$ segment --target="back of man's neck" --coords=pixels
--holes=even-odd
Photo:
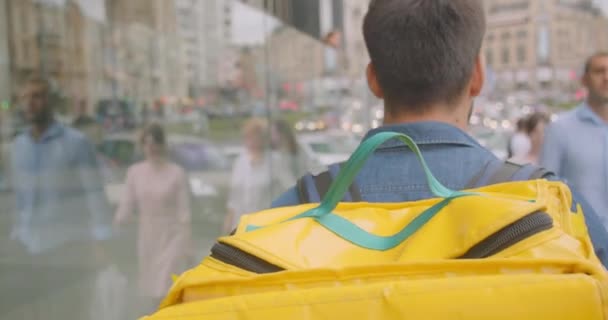
[[[462,119],[456,115],[438,111],[421,113],[421,114],[410,113],[392,114],[386,110],[385,114],[384,125],[388,125],[405,124],[423,122],[439,122],[446,123],[459,128],[463,130],[467,130],[468,126],[468,122],[464,119]]]

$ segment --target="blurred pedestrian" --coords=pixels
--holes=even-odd
[[[549,118],[544,112],[536,112],[524,119],[523,124],[524,132],[529,143],[528,153],[515,155],[511,160],[514,162],[522,164],[539,164],[541,151],[543,146],[545,126],[549,123]]]
[[[139,228],[137,245],[139,290],[143,311],[148,312],[153,311],[172,284],[171,275],[184,271],[191,253],[191,214],[187,181],[184,170],[167,159],[167,145],[164,131],[159,124],[151,124],[144,129],[141,139],[145,160],[130,167],[127,174],[125,190],[115,216],[115,226],[127,223],[136,211],[138,215],[138,224]]]
[[[15,220],[11,236],[18,244],[19,250],[10,254],[12,262],[3,262],[3,270],[8,270],[0,287],[7,291],[0,294],[0,316],[21,303],[29,303],[28,309],[38,309],[40,314],[32,317],[36,312],[22,316],[12,314],[12,318],[71,319],[80,320],[88,317],[88,300],[92,294],[91,285],[105,255],[101,241],[109,239],[111,235],[111,216],[106,202],[103,183],[93,147],[83,134],[55,120],[54,107],[50,101],[51,87],[49,80],[41,77],[32,77],[26,81],[21,95],[24,115],[29,127],[15,138],[11,147],[10,160],[10,169],[15,197]]]
[[[245,148],[235,162],[232,172],[229,197],[227,207],[227,214],[224,221],[223,232],[227,233],[234,229],[243,215],[261,210],[269,207],[273,198],[285,190],[294,183],[295,177],[276,153],[271,152],[268,142],[268,123],[261,119],[249,119],[243,127],[243,136]]]
[[[93,117],[88,114],[88,110],[86,101],[82,100],[78,102],[76,109],[76,116],[72,122],[72,126],[76,129],[84,133],[87,138],[95,145],[101,142],[102,138],[102,128]]]
[[[286,121],[281,119],[272,122],[271,131],[271,140],[273,149],[278,153],[281,161],[284,161],[294,178],[302,176],[309,171],[310,160],[299,144],[295,134],[290,124]],[[296,182],[293,180],[292,184]]]
[[[508,146],[508,158],[513,158],[520,159],[525,157],[529,153],[531,146],[530,136],[526,132],[526,124],[527,118],[522,116],[517,122],[516,127],[516,131],[511,137]]]
[[[146,125],[148,124],[150,111],[147,103],[143,103],[143,104],[140,111],[141,123],[142,125]]]
[[[599,214],[604,226],[608,226],[608,175],[608,153],[606,149],[608,142],[608,52],[603,52],[592,55],[586,62],[582,82],[588,92],[588,97],[579,107],[560,116],[560,118],[550,126],[547,132],[545,145],[543,150],[541,164],[565,179],[573,187],[581,191],[586,197]]]

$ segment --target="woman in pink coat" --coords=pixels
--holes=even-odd
[[[167,159],[167,149],[164,131],[159,125],[153,124],[144,129],[142,136],[142,142],[145,160],[130,167],[127,174],[125,192],[115,215],[115,225],[126,223],[137,211],[139,228],[138,235],[138,266],[139,294],[146,309],[155,308],[171,286],[172,282],[171,276],[184,270],[187,262],[191,244],[191,215],[186,174],[181,168]]]

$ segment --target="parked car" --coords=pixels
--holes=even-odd
[[[136,121],[133,106],[124,100],[114,99],[103,99],[97,103],[95,114],[96,118],[102,125],[106,131],[115,132],[133,129],[136,125]]]
[[[300,144],[309,157],[322,166],[326,166],[335,163],[346,161],[358,146],[359,141],[350,134],[345,132],[337,131],[329,132],[307,134],[303,134],[298,137]]]

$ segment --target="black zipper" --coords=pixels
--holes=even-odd
[[[553,219],[547,213],[541,212],[535,212],[520,219],[507,226],[486,238],[471,248],[463,255],[458,259],[477,259],[489,257],[502,251],[530,237],[553,227]],[[216,243],[211,250],[211,257],[244,270],[260,274],[279,272],[285,269],[270,263],[260,258],[233,246],[223,243]]]
[[[491,235],[471,248],[463,255],[458,259],[475,259],[486,258],[502,251],[530,237],[553,227],[553,219],[547,213],[541,212],[535,212],[520,219]]]
[[[211,250],[211,257],[230,265],[232,265],[241,269],[252,272],[262,274],[282,271],[285,270],[262,259],[233,246],[223,243],[216,243]]]

